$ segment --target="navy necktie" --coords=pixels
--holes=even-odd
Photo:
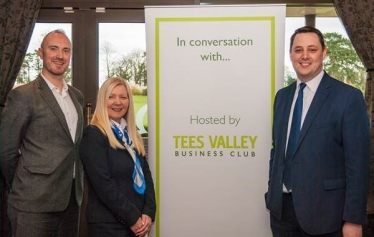
[[[284,172],[284,177],[283,181],[287,189],[287,190],[291,190],[292,186],[292,168],[291,170],[293,156],[295,152],[297,143],[298,143],[301,126],[301,121],[303,106],[303,89],[305,88],[306,84],[304,83],[300,83],[298,94],[295,104],[292,119],[291,127],[289,136],[288,141],[285,163]]]

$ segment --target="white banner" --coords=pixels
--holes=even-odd
[[[147,51],[149,126],[149,161],[152,168],[156,186],[157,210],[156,222],[151,235],[159,237],[224,237],[229,236],[270,237],[269,214],[265,207],[264,194],[267,189],[268,171],[271,143],[272,109],[275,93],[283,84],[284,58],[284,37],[285,5],[237,5],[235,6],[201,6],[145,7]]]

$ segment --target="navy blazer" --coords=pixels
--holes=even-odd
[[[146,189],[145,194],[141,195],[136,192],[133,187],[133,180],[132,176],[134,169],[134,163],[132,157],[126,149],[113,149],[109,144],[108,138],[95,126],[89,125],[84,132],[80,148],[80,157],[82,161],[84,169],[88,177],[89,190],[87,208],[87,222],[120,222],[129,227],[133,226],[141,215],[145,214],[154,220],[156,208],[154,185],[148,163],[145,157],[139,156],[146,183]]]
[[[341,229],[345,221],[363,225],[366,221],[366,206],[370,175],[370,127],[362,92],[331,77],[325,72],[308,111],[303,124],[292,164],[292,180],[293,186],[292,193],[295,212],[300,225],[304,231],[311,235],[315,235],[333,232]],[[278,91],[274,105],[273,144],[270,161],[268,191],[266,195],[266,206],[274,216],[280,219],[282,212],[282,204],[283,172],[287,135],[288,120],[295,90],[296,82],[289,86]]]

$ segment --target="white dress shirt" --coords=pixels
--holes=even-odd
[[[63,87],[61,91],[55,86],[50,82],[41,74],[42,78],[44,79],[51,90],[59,105],[65,117],[73,142],[75,143],[75,138],[77,127],[78,118],[78,114],[75,106],[68,92],[68,87],[65,81],[63,81]],[[75,178],[75,161],[74,163],[73,174],[73,178]]]
[[[76,108],[68,92],[68,87],[65,81],[63,81],[63,87],[61,93],[60,93],[59,89],[50,82],[41,74],[42,77],[46,82],[51,90],[57,101],[61,109],[64,114],[72,139],[75,143],[76,128],[77,130],[78,114]]]
[[[309,81],[305,83],[307,85],[306,86],[303,91],[303,107],[301,121],[301,126],[300,131],[301,129],[304,121],[311,104],[313,100],[315,94],[321,81],[324,74],[324,73],[323,69],[316,77]],[[298,96],[299,88],[300,83],[303,83],[298,78],[296,83],[297,83],[290,112],[288,122],[287,140],[286,149],[287,149],[288,144],[288,140],[290,132],[294,108],[297,97]],[[283,185],[283,192],[287,193],[289,192],[286,188],[284,184]]]

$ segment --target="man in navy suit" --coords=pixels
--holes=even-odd
[[[290,49],[290,58],[297,76],[297,81],[291,85],[278,91],[274,105],[273,146],[270,159],[268,191],[266,195],[266,205],[270,213],[271,227],[274,237],[322,236],[329,237],[362,237],[362,226],[366,221],[366,204],[368,192],[370,175],[370,135],[369,124],[362,92],[331,77],[323,69],[323,62],[327,52],[322,33],[313,27],[306,26],[296,30],[291,38]],[[300,131],[291,155],[286,155],[288,144],[294,143],[289,140],[294,107],[299,93],[299,84],[306,84],[302,96],[302,107]]]

